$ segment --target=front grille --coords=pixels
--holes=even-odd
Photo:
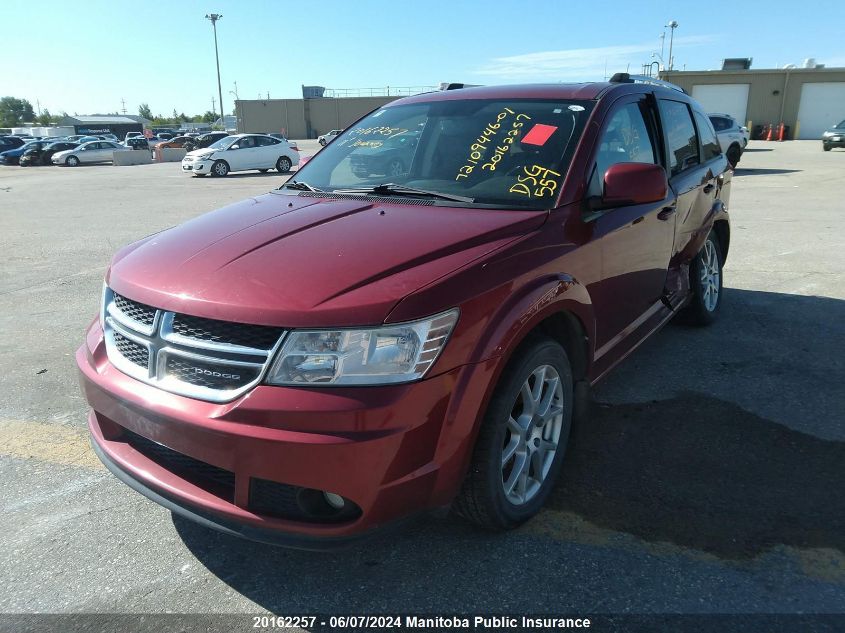
[[[123,439],[134,449],[163,468],[183,479],[212,494],[231,503],[234,501],[235,478],[234,473],[201,461],[169,448],[128,430],[124,429]]]
[[[149,363],[149,353],[146,347],[129,339],[117,332],[113,333],[116,348],[122,356],[131,362],[147,370]]]
[[[165,311],[126,298],[106,288],[104,295],[104,332],[109,359],[114,366],[136,379],[177,394],[213,402],[227,402],[243,394],[260,382],[285,331],[280,328],[223,321]]]
[[[127,299],[114,292],[114,303],[118,310],[130,319],[149,327],[153,325],[156,312],[155,308]]]
[[[166,364],[167,376],[186,383],[210,389],[224,390],[234,389],[254,381],[260,372],[256,369],[233,366],[222,367],[218,364],[204,362],[196,360],[176,357],[168,357]]]
[[[184,337],[205,341],[209,341],[262,349],[270,349],[279,338],[282,332],[281,328],[235,323],[180,314],[175,314],[172,327],[174,333]]]

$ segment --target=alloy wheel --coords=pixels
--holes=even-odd
[[[708,239],[705,243],[701,252],[700,283],[702,302],[704,306],[709,312],[713,312],[718,305],[720,284],[720,268],[719,259],[715,245],[712,240]]]
[[[506,499],[513,505],[520,506],[529,502],[540,490],[549,473],[559,446],[563,424],[563,390],[559,373],[550,365],[542,365],[533,371],[523,384],[513,404],[507,425],[501,459],[502,484]]]

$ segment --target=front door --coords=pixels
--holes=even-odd
[[[673,243],[675,227],[674,195],[668,187],[665,199],[657,202],[606,209],[593,219],[592,237],[601,244],[601,275],[597,287],[590,291],[596,295],[592,304],[596,307],[596,358],[610,350],[628,334],[644,323],[660,310]],[[595,153],[589,196],[601,196],[605,173],[612,164],[627,162],[662,164],[653,108],[646,96],[636,96],[622,99],[607,116]]]

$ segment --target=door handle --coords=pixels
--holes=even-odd
[[[712,183],[708,183],[703,189],[703,193],[707,194],[711,193],[714,189],[715,187]]]
[[[676,210],[676,204],[673,203],[672,205],[664,207],[657,215],[658,219],[665,221],[669,219],[673,215]]]

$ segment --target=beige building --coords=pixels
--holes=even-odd
[[[368,97],[289,99],[247,100],[239,100],[235,102],[235,109],[238,132],[280,132],[292,139],[314,138],[333,129],[343,129],[367,113],[400,97],[377,96]]]
[[[662,73],[661,77],[682,87],[703,105],[708,112],[729,114],[747,125],[752,132],[760,125],[784,123],[789,129],[789,138],[819,139],[826,128],[845,119],[845,68],[817,68],[810,68],[691,71]]]

